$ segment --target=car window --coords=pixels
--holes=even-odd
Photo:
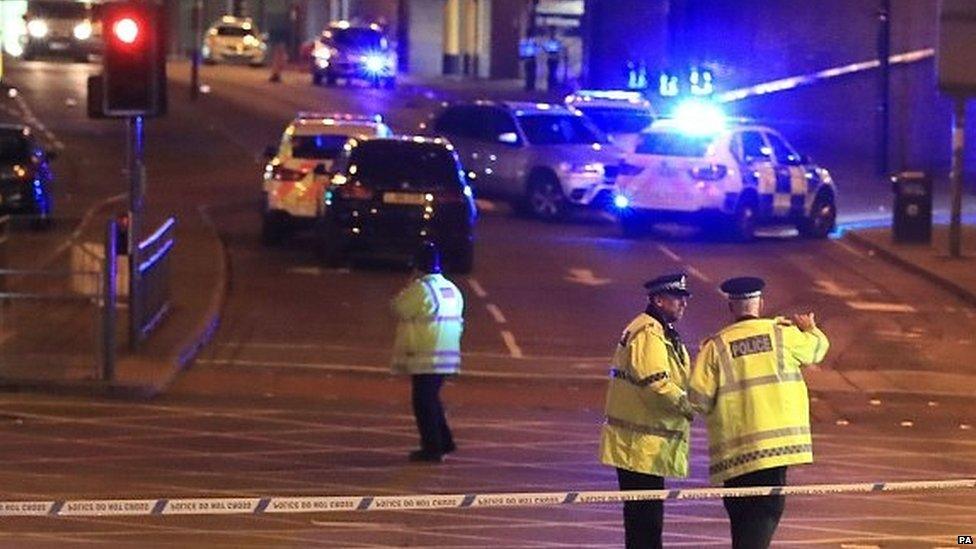
[[[16,133],[0,133],[0,161],[7,163],[25,162],[30,155],[30,146],[27,140],[18,132]]]
[[[767,160],[772,160],[772,151],[766,144],[761,133],[754,131],[746,131],[741,133],[741,139],[743,160],[747,162]]]
[[[361,49],[387,49],[387,41],[380,32],[371,29],[357,28],[330,30],[332,40],[337,46]]]
[[[474,138],[478,138],[482,133],[480,110],[476,107],[463,106],[449,108],[439,116],[435,122],[434,127],[437,132],[459,137]]]
[[[654,120],[653,116],[648,112],[632,109],[587,106],[589,107],[577,107],[600,129],[606,133],[638,133],[649,126]]]
[[[441,144],[417,143],[409,141],[375,141],[362,143],[351,152],[347,172],[352,180],[358,181],[365,186],[380,190],[410,190],[421,191],[426,190],[461,189],[463,184],[458,172],[459,168],[453,153]]]
[[[484,119],[481,134],[482,138],[488,141],[497,141],[499,135],[507,133],[517,133],[517,128],[512,117],[508,112],[495,108],[488,108],[483,113]]]
[[[712,136],[687,135],[679,132],[650,132],[642,135],[635,152],[639,154],[684,157],[704,157],[713,139]]]
[[[605,137],[584,118],[576,115],[526,114],[517,117],[529,142],[535,145],[583,144],[606,143]]]
[[[291,137],[292,155],[294,158],[317,159],[334,159],[339,156],[348,137],[343,135],[297,135]]]
[[[29,3],[27,11],[29,16],[56,19],[83,19],[89,16],[89,7],[85,3],[56,1],[40,2],[35,1]]]
[[[247,29],[236,26],[219,26],[217,29],[217,35],[229,37],[242,37],[254,34],[252,29]]]
[[[766,133],[765,135],[771,146],[776,159],[780,164],[789,165],[797,165],[801,163],[801,158],[785,141],[777,135],[772,133]]]

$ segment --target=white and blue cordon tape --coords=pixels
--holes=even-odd
[[[976,487],[976,479],[951,479],[947,480],[785,486],[781,487],[703,488],[665,490],[544,492],[532,493],[486,493],[430,495],[375,496],[268,497],[210,498],[17,501],[0,501],[0,517],[123,516],[313,513],[368,511],[387,511],[508,507],[536,507],[578,504],[597,504],[639,500],[678,500],[777,495],[810,496],[846,493],[868,493],[971,489]]]

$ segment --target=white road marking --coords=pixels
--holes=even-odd
[[[501,332],[502,337],[511,354],[512,358],[520,358],[523,356],[522,352],[517,343],[513,334],[509,331],[506,330]],[[600,376],[601,378],[604,376]]]
[[[923,334],[911,332],[904,332],[892,330],[879,330],[874,333],[882,337],[890,339],[921,339]]]
[[[665,255],[671,259],[676,262],[681,262],[682,258],[672,251],[667,247],[663,245],[657,245],[657,248]]]
[[[485,298],[488,294],[477,280],[471,277],[470,276],[467,280],[469,284],[477,296],[481,298]]]
[[[294,267],[287,269],[287,273],[291,274],[308,275],[322,275],[323,269],[319,267]]]
[[[499,307],[490,303],[485,306],[496,322],[500,324],[505,324],[507,321],[505,317]]]
[[[852,297],[856,296],[858,292],[843,287],[831,280],[815,280],[814,282],[817,287],[815,291],[831,296],[843,298]]]
[[[564,278],[564,280],[574,283],[590,286],[600,286],[611,283],[613,281],[608,278],[597,278],[590,269],[570,268],[569,271],[570,275]]]
[[[873,302],[857,301],[848,301],[846,304],[850,307],[857,310],[880,312],[903,313],[913,313],[918,311],[910,305],[895,303]]]
[[[687,272],[696,278],[706,283],[711,283],[712,281],[709,277],[699,270],[694,267],[690,265],[686,265],[685,268]]]
[[[476,199],[475,201],[478,209],[486,211],[497,211],[497,206],[492,201],[484,199]]]
[[[830,240],[835,244],[844,250],[850,253],[859,257],[862,257],[863,255],[860,251],[846,243],[839,240]]]

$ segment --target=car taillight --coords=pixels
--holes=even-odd
[[[692,178],[699,180],[714,181],[722,179],[726,176],[727,172],[726,166],[719,164],[711,164],[703,166],[698,166],[690,169],[689,172]]]
[[[339,196],[345,199],[358,200],[368,200],[373,198],[374,194],[373,190],[359,184],[347,184],[339,186],[338,191],[337,190]]]
[[[302,179],[307,175],[307,170],[297,170],[284,167],[284,166],[279,165],[272,168],[271,173],[273,179],[279,181],[297,181]]]

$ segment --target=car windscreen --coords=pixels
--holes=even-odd
[[[348,137],[343,135],[299,135],[291,137],[292,152],[292,156],[296,158],[313,159],[334,159],[338,157],[342,151]]]
[[[62,2],[30,2],[27,11],[30,16],[37,17],[57,19],[84,19],[88,17],[88,5],[78,2]]]
[[[354,149],[349,160],[348,172],[351,179],[356,180],[368,187],[379,190],[423,191],[430,190],[461,189],[461,183],[455,158],[451,152],[442,145],[399,141],[364,142]]]
[[[333,40],[337,46],[354,48],[359,49],[384,49],[386,45],[381,33],[371,29],[353,28],[333,30]]]
[[[677,132],[652,132],[643,134],[635,152],[638,154],[685,157],[704,157],[715,136],[705,135],[688,135]]]
[[[253,34],[253,29],[246,29],[242,27],[234,26],[221,26],[217,28],[217,35],[229,37],[243,37]]]
[[[605,143],[606,139],[600,132],[581,116],[569,115],[539,114],[522,114],[518,119],[529,142],[534,145],[586,144]]]
[[[649,112],[639,110],[608,107],[590,107],[578,107],[599,129],[606,133],[638,133],[649,126],[655,120]]]
[[[7,164],[14,163],[25,162],[29,156],[29,147],[27,141],[19,131],[15,132],[4,131],[0,133],[0,162]]]

